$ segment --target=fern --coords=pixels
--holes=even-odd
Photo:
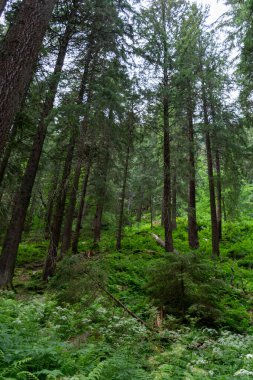
[[[17,376],[18,376],[18,379],[23,380],[39,380],[39,378],[30,372],[28,371],[21,371],[23,372],[19,372]]]
[[[105,361],[101,362],[90,372],[90,373],[87,378],[87,380],[100,380],[105,363]]]

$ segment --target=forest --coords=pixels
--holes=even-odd
[[[225,380],[253,378],[253,135],[252,127],[253,105],[253,0],[0,0],[0,380]]]

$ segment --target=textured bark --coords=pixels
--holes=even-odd
[[[166,25],[166,0],[161,0],[162,8],[163,35],[162,37],[163,43],[163,53],[164,57],[163,68],[163,121],[164,143],[164,201],[163,206],[164,212],[163,219],[164,223],[165,243],[165,250],[169,252],[173,252],[173,242],[172,227],[171,204],[171,169],[170,134],[169,111],[169,97],[168,93],[169,89],[168,62],[168,47]]]
[[[61,253],[62,257],[71,247],[72,231],[72,227],[75,211],[78,190],[82,166],[84,158],[84,154],[85,150],[89,156],[89,147],[85,147],[85,138],[87,137],[88,125],[88,112],[87,112],[82,123],[81,128],[81,135],[77,150],[78,150],[78,160],[75,169],[74,179],[71,188],[71,193],[68,208],[66,215],[62,241]],[[88,97],[86,105],[88,107],[90,103],[91,99],[91,95],[92,94],[88,93]],[[90,63],[90,59],[86,62],[88,65],[85,70],[85,73],[88,73],[89,63]],[[86,90],[82,82],[80,91]],[[87,79],[85,76],[85,81]]]
[[[47,256],[45,263],[43,274],[43,280],[46,281],[54,274],[56,267],[57,252],[60,239],[61,230],[64,213],[66,197],[67,193],[67,184],[71,170],[72,163],[76,141],[76,131],[77,130],[73,129],[70,139],[65,162],[61,181],[60,186],[60,190],[56,202],[54,215],[52,224],[50,241]]]
[[[50,189],[49,197],[48,200],[47,209],[45,217],[45,233],[44,231],[45,238],[46,240],[50,238],[51,232],[51,222],[53,213],[54,199],[56,198],[56,194],[59,180],[59,165],[56,165],[55,171],[53,176],[52,179],[52,183]]]
[[[123,225],[124,207],[126,191],[127,178],[128,174],[129,161],[130,151],[130,138],[129,138],[126,155],[125,165],[124,169],[123,182],[121,194],[120,205],[119,219],[118,224],[117,234],[116,245],[116,249],[119,250],[121,249],[122,229]]]
[[[218,150],[216,150],[215,160],[216,164],[216,172],[217,178],[216,182],[217,196],[217,222],[218,226],[219,240],[223,239],[222,238],[222,191],[221,176],[220,159],[220,155]]]
[[[82,164],[81,160],[78,160],[75,171],[73,183],[70,196],[68,208],[66,214],[65,220],[65,224],[63,230],[63,234],[61,250],[61,256],[62,256],[68,251],[71,246],[72,229],[72,225],[74,217],[76,201],[79,184],[80,177]]]
[[[153,228],[153,224],[154,214],[153,216],[154,212],[153,207],[153,203],[152,194],[150,197],[150,226],[152,230]]]
[[[0,187],[2,183],[4,178],[5,173],[9,160],[12,150],[13,145],[17,132],[18,127],[18,123],[15,122],[11,131],[8,144],[7,145],[5,150],[4,150],[2,159],[0,165]]]
[[[13,276],[19,244],[24,226],[25,219],[31,196],[41,155],[49,121],[48,117],[52,110],[56,94],[65,57],[67,50],[68,44],[72,34],[72,28],[71,23],[69,23],[64,34],[63,38],[60,39],[60,47],[53,75],[49,85],[49,90],[42,108],[36,134],[34,140],[32,149],[22,181],[20,188],[15,197],[11,220],[6,234],[0,259],[0,286],[4,287],[7,283],[11,281]]]
[[[137,207],[136,220],[139,224],[140,223],[142,218],[142,214],[143,200],[143,193],[141,189],[141,197],[140,199],[138,209]]]
[[[57,252],[60,239],[61,230],[64,214],[66,197],[67,195],[67,182],[70,174],[76,143],[77,129],[77,125],[74,125],[72,134],[71,135],[66,159],[61,182],[60,191],[58,198],[56,202],[55,211],[51,231],[51,235],[49,247],[47,257],[44,268],[43,275],[43,280],[47,281],[49,277],[53,275],[55,271],[56,267]],[[86,92],[87,83],[89,72],[89,68],[92,57],[92,51],[91,46],[88,49],[85,61],[83,75],[81,80],[80,85],[78,96],[76,100],[77,104],[82,104],[85,92]]]
[[[91,160],[92,159],[88,158],[85,177],[84,178],[81,196],[80,202],[77,219],[75,232],[73,238],[72,247],[72,251],[74,254],[78,252],[78,245],[82,223],[83,215],[84,211],[85,201],[87,190],[90,172],[91,166]]]
[[[23,0],[14,23],[10,27],[0,47],[0,151],[3,150],[7,142],[10,129],[14,121],[15,116],[20,107],[32,77],[34,71],[42,41],[51,17],[56,0]]]
[[[209,123],[208,110],[205,85],[203,83],[202,88],[204,122],[206,130],[205,134],[206,150],[207,157],[208,175],[209,186],[210,208],[211,217],[212,237],[212,253],[213,257],[220,256],[219,245],[219,235],[218,230],[216,210],[215,189],[215,184],[213,170],[213,164],[212,153],[210,133],[208,129],[209,127]]]
[[[188,109],[188,136],[189,150],[188,154],[189,168],[188,196],[188,238],[189,246],[194,249],[197,249],[199,246],[198,233],[196,211],[196,175],[195,164],[194,141],[194,135],[193,116],[192,111]]]
[[[177,175],[175,167],[174,169],[172,185],[172,228],[174,231],[177,227],[177,218],[176,220],[177,214]]]
[[[0,18],[4,10],[7,3],[7,0],[0,0]]]
[[[104,201],[102,199],[97,203],[96,210],[93,222],[93,243],[96,244],[100,241],[102,224],[102,217],[104,205]]]
[[[104,206],[104,204],[107,188],[107,179],[109,164],[109,157],[110,159],[109,150],[109,146],[107,145],[106,150],[107,148],[107,151],[104,158],[104,166],[100,177],[101,183],[99,191],[98,198],[95,215],[94,217],[93,224],[93,238],[94,244],[97,244],[100,240],[102,224],[102,218]]]

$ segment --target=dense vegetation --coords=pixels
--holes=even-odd
[[[253,375],[253,308],[252,115],[253,0],[228,0],[226,13],[211,26],[207,8],[189,0],[155,0],[151,1],[117,0],[0,0],[0,243],[0,379],[144,380],[191,379],[250,379]]]

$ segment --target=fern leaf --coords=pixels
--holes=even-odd
[[[17,376],[18,376],[18,379],[23,380],[39,380],[39,378],[30,372],[28,371],[23,371],[19,372]]]
[[[100,362],[92,371],[88,376],[87,380],[99,380],[102,374],[102,372],[105,362],[103,361],[104,362]]]

